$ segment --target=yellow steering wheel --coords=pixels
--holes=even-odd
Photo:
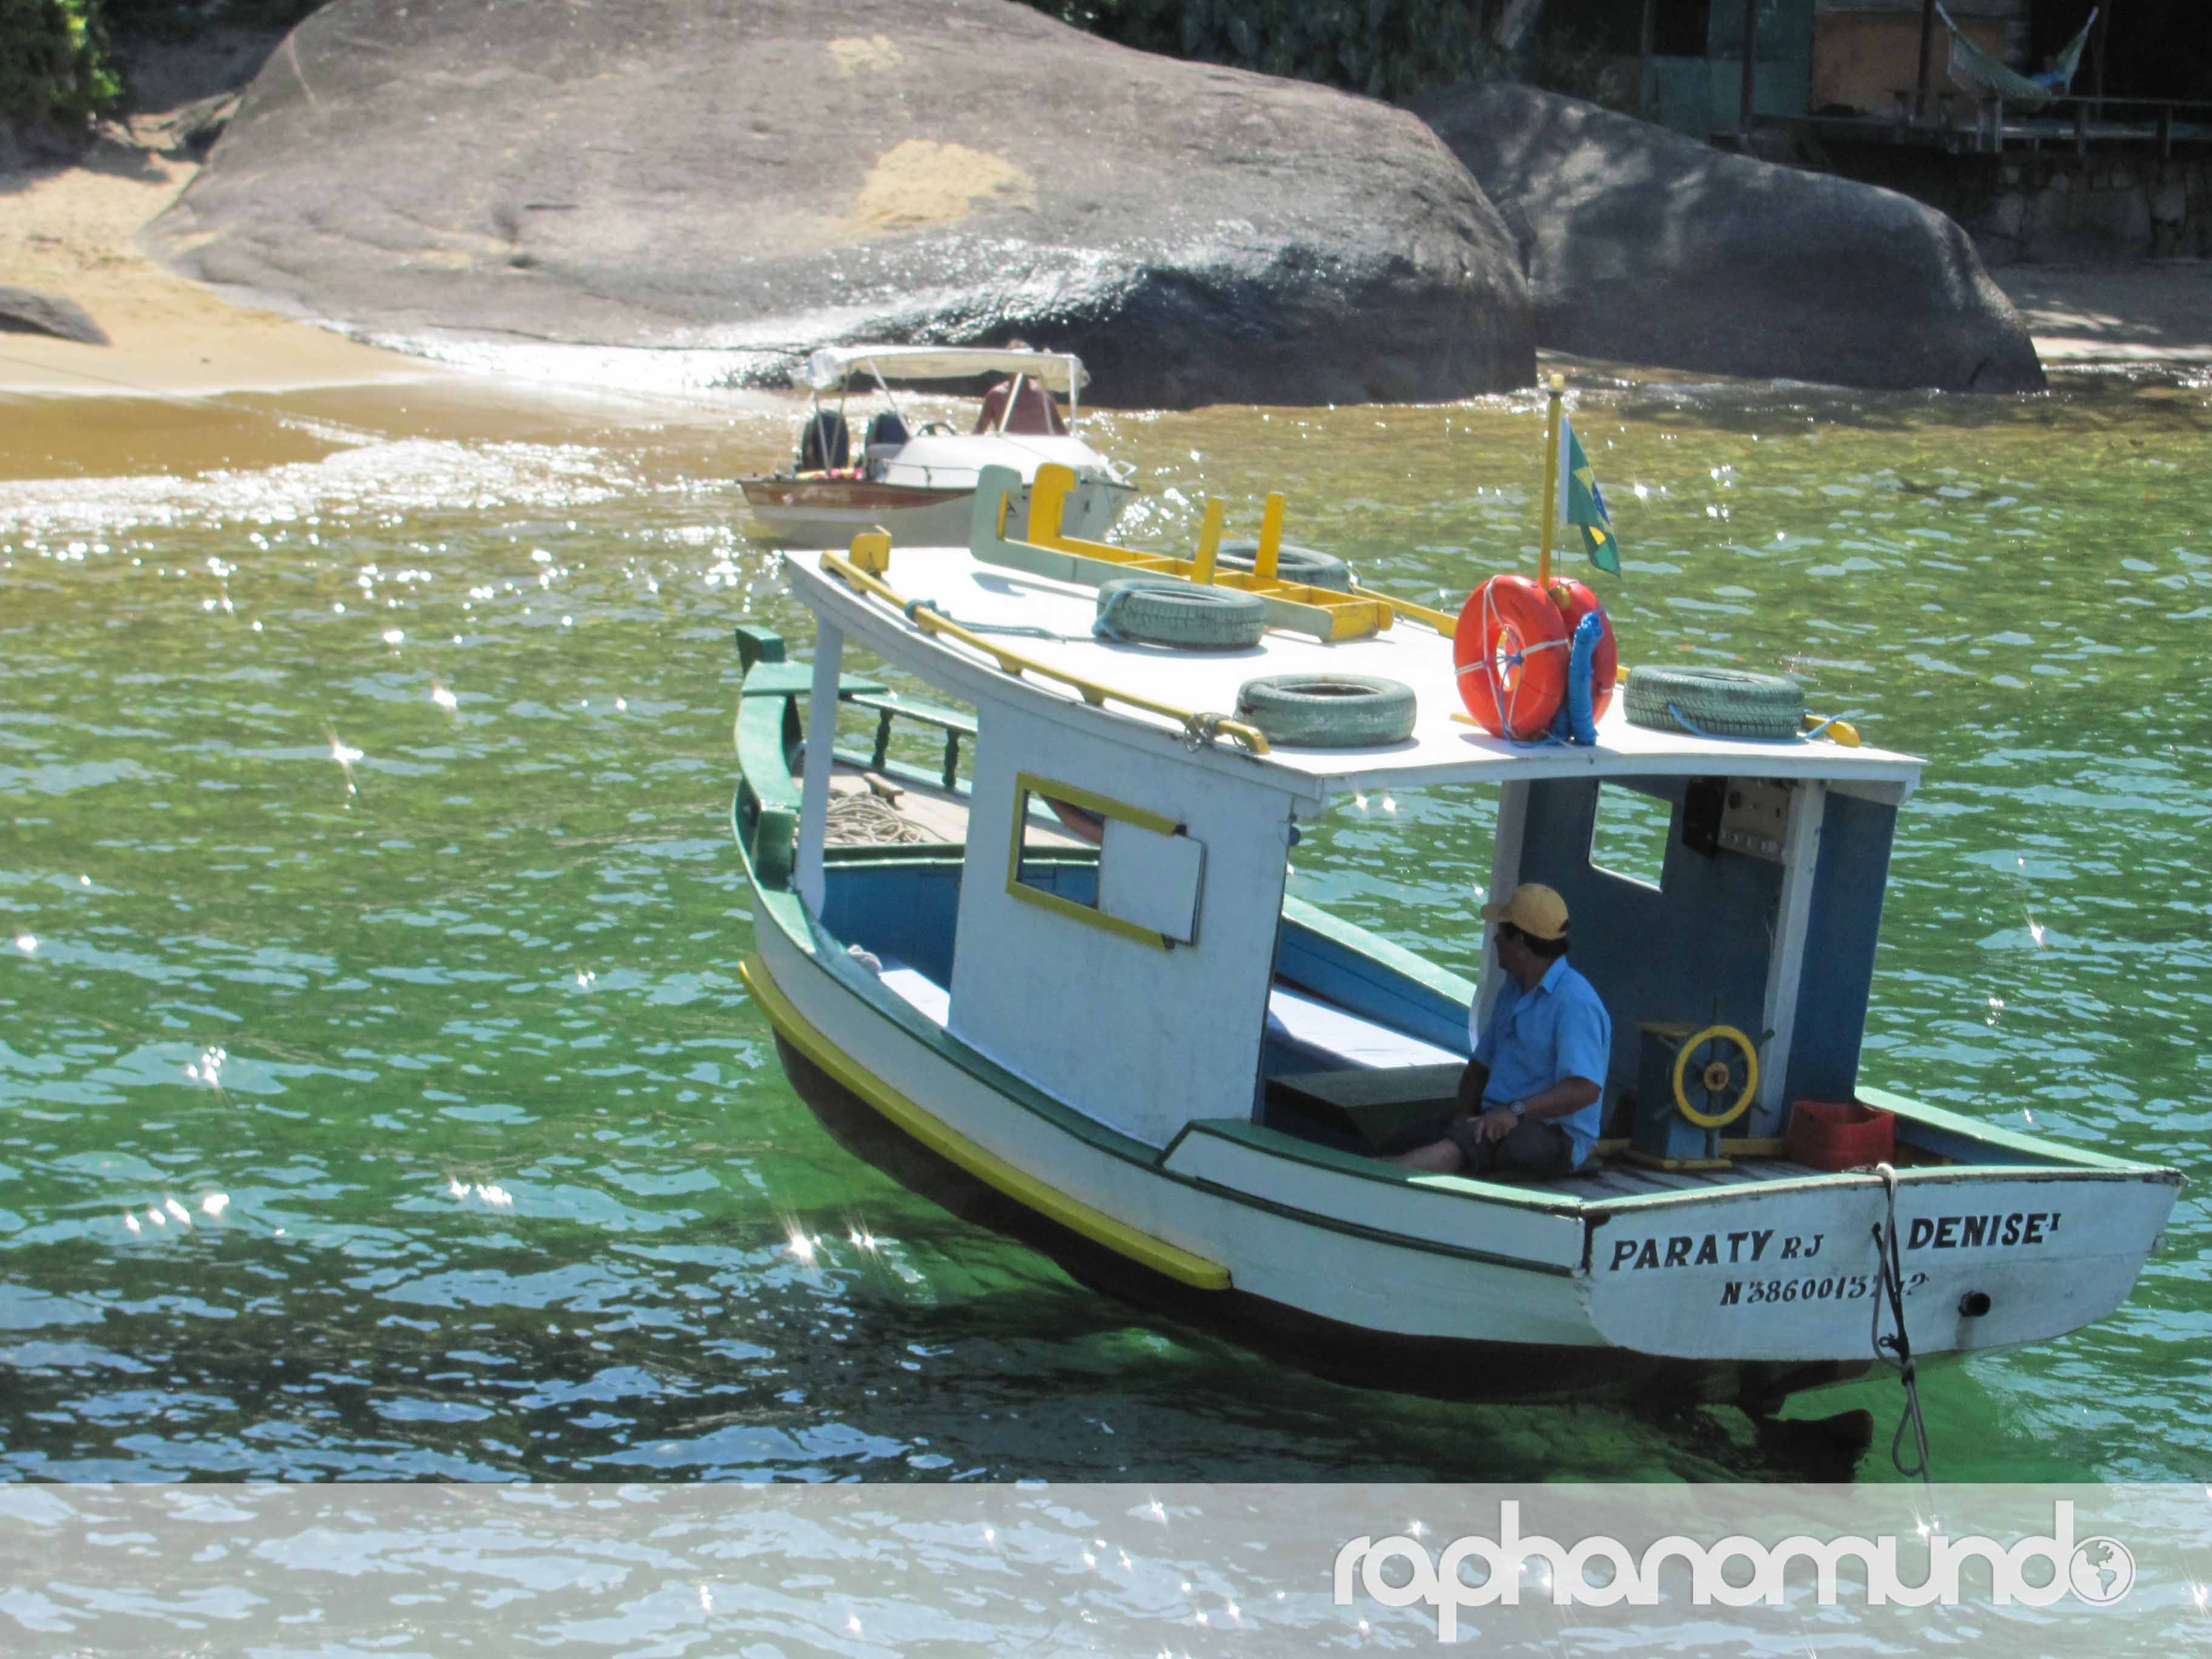
[[[1745,1113],[1752,1103],[1759,1078],[1755,1050],[1747,1037],[1736,1028],[1716,1024],[1692,1034],[1681,1042],[1671,1075],[1675,1103],[1684,1117],[1694,1125],[1711,1130],[1726,1127]],[[1701,1111],[1691,1104],[1686,1079],[1695,1052],[1709,1044],[1713,1048],[1699,1066],[1698,1079],[1706,1097],[1706,1109]],[[1735,1068],[1723,1045],[1732,1045],[1741,1055],[1745,1076],[1741,1091],[1731,1103],[1715,1110],[1713,1100],[1734,1082]]]

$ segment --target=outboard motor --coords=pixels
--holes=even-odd
[[[902,416],[895,410],[881,410],[872,416],[866,430],[865,447],[870,452],[903,446],[910,441],[911,434]]]
[[[835,471],[849,465],[850,444],[848,425],[842,414],[833,410],[815,409],[802,428],[796,469],[802,472]]]

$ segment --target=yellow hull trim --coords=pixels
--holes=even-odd
[[[1149,1235],[1059,1191],[969,1139],[861,1066],[812,1025],[781,991],[757,956],[748,956],[740,963],[740,976],[778,1032],[829,1075],[906,1133],[959,1167],[1025,1206],[1114,1252],[1194,1288],[1228,1290],[1231,1279],[1226,1267]]]

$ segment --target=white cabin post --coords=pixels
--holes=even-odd
[[[799,829],[795,885],[804,905],[818,918],[824,902],[823,847],[837,718],[843,637],[842,630],[824,621],[818,624],[812,668]]]
[[[1783,880],[1778,901],[1765,1000],[1765,1025],[1771,1033],[1759,1060],[1760,1079],[1756,1110],[1759,1117],[1771,1118],[1784,1108],[1788,1066],[1792,1045],[1827,791],[1823,781],[1808,778],[1790,791],[1789,811],[1784,831]]]

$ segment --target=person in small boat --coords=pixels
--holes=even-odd
[[[987,392],[973,433],[981,434],[1000,431],[1002,416],[1006,433],[1036,435],[1065,435],[1069,429],[1056,402],[1048,391],[1033,377],[1019,374],[995,384]],[[1009,342],[1009,350],[1031,349],[1024,340]],[[1010,398],[1013,401],[1011,414],[1007,407]]]
[[[1444,1138],[1399,1156],[1396,1163],[1433,1173],[1508,1173],[1540,1178],[1564,1176],[1583,1165],[1598,1133],[1603,1084],[1611,1053],[1611,1019],[1596,991],[1567,961],[1570,920],[1567,906],[1554,889],[1524,882],[1504,902],[1484,905],[1480,913],[1493,927],[1493,946],[1506,976],[1486,1024],[1477,1032],[1469,1016],[1474,1053],[1458,1085],[1458,1116]]]

